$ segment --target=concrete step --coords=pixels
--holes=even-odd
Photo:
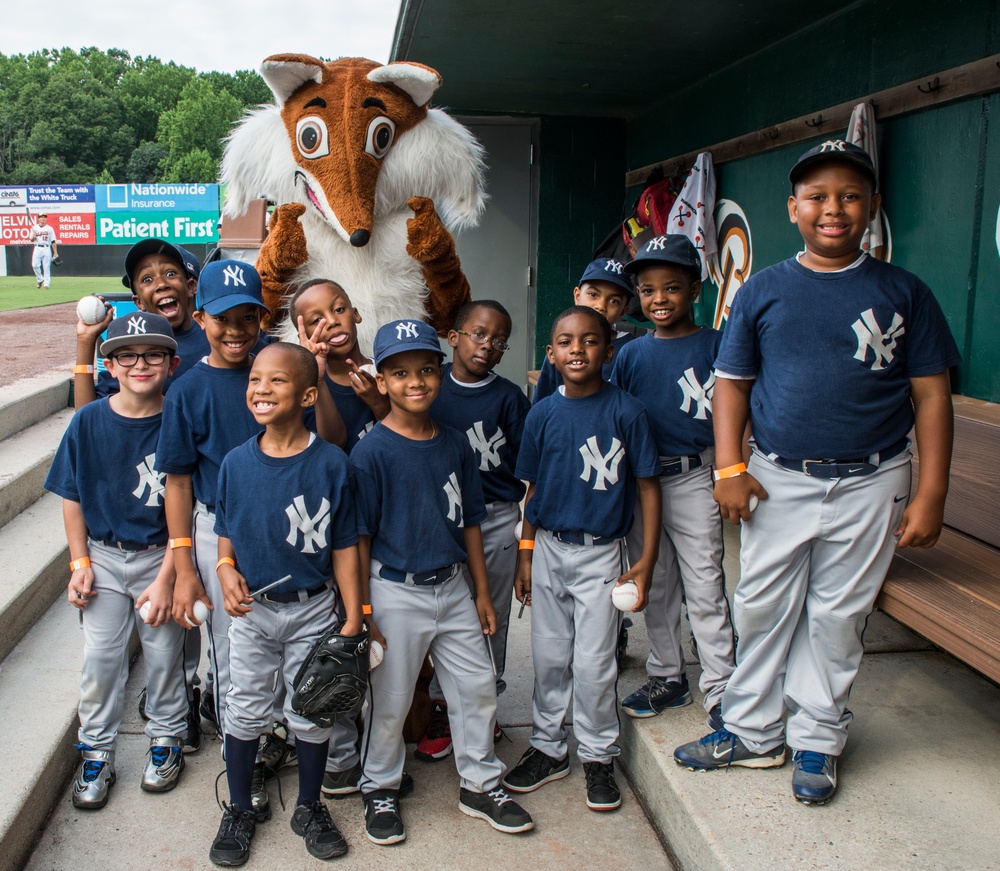
[[[0,442],[0,526],[4,526],[43,495],[43,484],[58,445],[73,413],[72,409],[64,409],[55,413]]]
[[[62,517],[62,498],[48,493],[0,529],[0,552],[4,557],[0,564],[0,659],[7,656],[55,600],[64,593],[69,576],[67,565],[69,558]]]
[[[0,871],[13,871],[22,867],[60,796],[78,757],[73,747],[76,733],[83,641],[76,610],[62,600],[51,605],[28,634],[6,658],[0,671],[0,710],[4,710],[3,743],[8,763],[0,767]]]
[[[0,388],[0,442],[55,413],[69,406],[71,380],[65,368],[61,368],[30,377]]]

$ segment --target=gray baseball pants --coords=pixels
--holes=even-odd
[[[208,596],[213,605],[207,621],[210,641],[210,669],[211,681],[206,682],[206,692],[214,692],[213,700],[218,723],[222,729],[226,722],[226,708],[228,691],[230,686],[230,647],[229,630],[231,619],[225,610],[222,589],[216,570],[218,558],[218,537],[214,530],[215,514],[210,512],[200,501],[196,505],[193,520],[194,554],[197,569]]]

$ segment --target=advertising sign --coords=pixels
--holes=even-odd
[[[102,185],[97,187],[96,196],[97,209],[98,213],[122,211],[132,212],[141,211],[172,211],[181,212],[218,211],[219,196],[218,185],[206,184],[161,183],[157,184],[124,184]]]

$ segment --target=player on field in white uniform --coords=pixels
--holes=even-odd
[[[33,250],[31,262],[36,279],[36,288],[48,289],[50,284],[51,266],[54,258],[58,258],[58,240],[57,235],[53,227],[47,225],[47,215],[43,213],[37,216],[37,221],[31,228],[29,232],[29,238],[33,246]]]
[[[659,481],[662,499],[659,552],[645,616],[650,647],[646,682],[622,701],[623,711],[633,717],[650,717],[691,702],[680,637],[682,599],[686,606],[702,669],[700,684],[712,728],[722,728],[721,697],[733,669],[735,640],[724,586],[722,521],[713,498],[712,465],[715,457],[712,424],[713,367],[722,335],[717,330],[695,325],[692,307],[701,289],[699,252],[686,236],[668,235],[650,240],[624,268],[636,276],[636,291],[645,317],[654,324],[654,332],[624,346],[615,358],[611,381],[641,401],[647,408],[660,456],[661,470]],[[627,540],[631,557],[641,554],[643,527],[638,515]]]
[[[787,741],[793,752],[792,792],[797,801],[821,804],[831,799],[837,787],[837,766],[853,716],[846,704],[862,658],[864,627],[896,547],[934,545],[941,531],[954,427],[948,369],[961,359],[940,308],[928,287],[909,272],[868,257],[859,244],[880,203],[871,157],[861,148],[836,139],[810,149],[793,165],[788,210],[805,243],[805,251],[752,277],[741,289],[732,308],[718,358],[714,408],[717,459],[715,497],[725,518],[742,523],[741,576],[734,598],[738,664],[722,697],[725,727],[675,750],[675,761],[692,769],[781,766]],[[911,502],[909,432],[914,425],[921,460],[919,486]],[[753,455],[745,467],[741,441],[748,417],[753,431]],[[751,496],[761,500],[751,513]]]

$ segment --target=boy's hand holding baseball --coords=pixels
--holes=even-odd
[[[381,632],[373,618],[369,615],[367,621],[369,629],[370,639],[372,641],[378,641],[384,649],[388,649],[388,644],[385,637]]]
[[[172,612],[174,621],[187,630],[192,625],[188,620],[188,615],[193,616],[192,610],[195,600],[201,600],[211,609],[212,605],[196,572],[190,567],[178,566],[173,593],[173,607]]]
[[[750,498],[754,495],[758,499],[768,499],[767,490],[751,475],[745,472],[736,476],[722,479],[715,483],[713,497],[719,506],[722,517],[734,524],[739,524],[740,520],[751,520]]]
[[[645,564],[644,560],[639,560],[629,571],[621,575],[616,582],[616,586],[629,582],[634,583],[637,589],[637,600],[633,612],[640,612],[648,605],[648,595],[651,584],[653,564]]]
[[[150,606],[147,624],[153,627],[162,626],[169,622],[172,616],[173,594],[173,586],[169,578],[159,578],[149,585],[136,601],[135,606],[136,610],[140,610],[145,603],[149,602]]]

